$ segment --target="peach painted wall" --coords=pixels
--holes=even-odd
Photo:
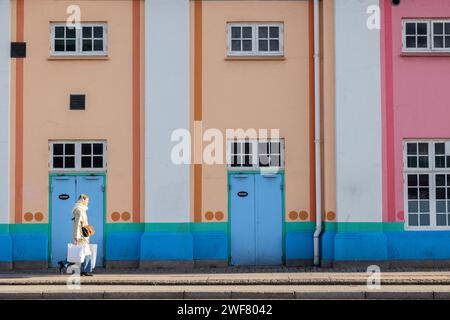
[[[279,128],[281,137],[285,138],[286,150],[286,212],[305,210],[310,213],[309,192],[309,94],[308,1],[204,1],[203,6],[203,129],[216,128],[223,130],[230,128],[247,128],[264,129]],[[240,61],[226,60],[227,35],[226,30],[227,22],[244,21],[252,22],[263,21],[284,22],[285,60],[265,61]],[[207,211],[223,211],[227,220],[227,170],[225,165],[203,166],[202,220]]]
[[[23,212],[41,212],[45,214],[44,222],[48,222],[48,141],[54,139],[105,139],[108,144],[107,201],[108,221],[112,212],[132,212],[132,43],[132,1],[65,1],[43,0],[37,1],[25,0],[25,39],[27,43],[27,56],[24,61],[24,147]],[[50,22],[66,21],[66,7],[77,3],[81,8],[82,21],[106,21],[108,25],[108,58],[95,60],[49,60],[50,34]],[[86,111],[70,111],[68,106],[70,93],[86,93]]]
[[[395,183],[395,205],[384,219],[388,221],[403,221],[404,200],[403,195],[403,153],[402,140],[408,138],[450,138],[450,128],[447,117],[450,109],[450,96],[448,88],[450,69],[450,57],[434,57],[430,56],[416,57],[410,57],[402,56],[402,18],[441,18],[450,16],[450,2],[446,0],[423,1],[415,0],[402,1],[400,5],[393,7],[389,6],[392,14],[392,29],[386,32],[392,31],[392,53],[386,57],[392,61],[392,68],[387,67],[385,77],[390,78],[393,86],[391,91],[393,95],[386,97],[388,102],[387,107],[392,109],[393,135],[387,137],[388,143],[393,145],[395,165],[392,172]],[[388,194],[388,190],[384,190],[384,195]],[[389,146],[385,143],[384,150]]]

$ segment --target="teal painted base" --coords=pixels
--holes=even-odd
[[[0,262],[2,262],[9,263],[13,261],[12,248],[12,239],[9,233],[0,233]]]
[[[183,260],[193,261],[194,257],[193,252],[193,238],[191,234],[186,232],[182,233],[158,232],[145,232],[141,238],[141,248],[140,261],[147,261],[162,260],[166,261],[168,260],[185,261]]]

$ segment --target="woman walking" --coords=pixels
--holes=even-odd
[[[88,219],[87,214],[89,199],[88,195],[82,193],[79,197],[72,211],[73,215],[72,236],[72,243],[75,245],[82,245],[84,250],[85,259],[81,266],[81,276],[93,276],[92,271],[92,255],[89,244],[89,237],[84,237],[82,231],[82,227],[88,226]],[[63,261],[58,261],[60,274],[62,273],[62,269],[67,268],[70,263],[67,260]]]

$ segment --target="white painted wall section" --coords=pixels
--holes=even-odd
[[[176,143],[170,141],[173,130],[180,128],[189,129],[189,65],[190,61],[189,42],[189,0],[145,0],[145,143],[145,222],[190,222],[190,172],[189,165],[174,165],[171,160],[171,150]]]
[[[335,0],[336,80],[336,130],[337,218],[339,222],[382,222],[382,149],[381,86],[380,29],[370,30],[367,26],[367,21],[370,16],[367,12],[368,7],[375,5],[379,6],[379,0],[361,0],[357,1],[341,0]]]

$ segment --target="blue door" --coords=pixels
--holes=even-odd
[[[96,233],[89,241],[98,245],[97,259],[96,266],[103,266],[103,223],[104,212],[103,203],[104,181],[103,176],[58,176],[51,179],[52,186],[51,190],[52,194],[52,238],[51,263],[53,267],[57,266],[57,262],[66,258],[67,252],[67,244],[72,242],[72,209],[80,194],[87,194],[89,197],[89,208],[87,212],[89,223],[94,226]]]
[[[273,175],[236,174],[230,176],[230,209],[231,239],[231,265],[278,265],[282,264],[282,178],[281,174]]]

